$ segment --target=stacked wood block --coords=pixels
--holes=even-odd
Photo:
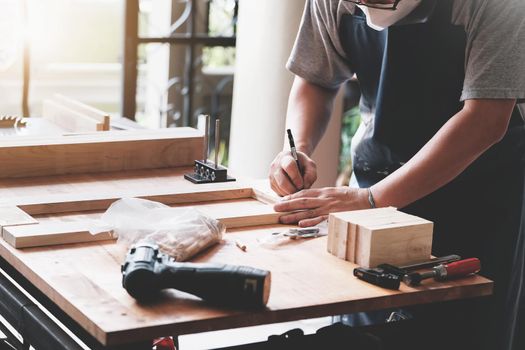
[[[374,267],[380,264],[385,263],[400,266],[415,263],[429,259],[431,254],[433,227],[433,223],[424,219],[398,211],[395,207],[381,208],[335,213],[330,214],[329,219],[328,250],[333,255],[364,267]]]

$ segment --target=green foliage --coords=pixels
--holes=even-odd
[[[235,54],[236,52],[234,47],[205,47],[203,50],[203,57],[204,65],[208,67],[213,67],[213,68],[233,66],[235,63]]]
[[[351,169],[351,143],[352,139],[356,132],[361,120],[360,111],[358,106],[357,106],[345,112],[342,119],[341,140],[341,147],[340,156],[339,171],[341,172],[349,168]]]

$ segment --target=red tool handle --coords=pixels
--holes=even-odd
[[[447,277],[460,277],[479,272],[481,268],[481,264],[479,258],[470,258],[448,264],[445,266],[447,273]]]

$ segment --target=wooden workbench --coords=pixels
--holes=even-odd
[[[332,256],[326,249],[326,238],[287,242],[272,248],[261,246],[257,241],[285,228],[282,224],[229,229],[223,242],[199,256],[195,260],[247,265],[270,270],[272,274],[272,288],[267,308],[256,311],[245,311],[213,307],[190,295],[172,290],[164,292],[162,298],[149,305],[138,304],[121,286],[120,264],[125,251],[113,241],[105,241],[21,249],[16,249],[0,239],[0,255],[77,323],[103,345],[114,345],[144,341],[159,336],[184,334],[355,312],[491,295],[493,282],[479,276],[442,283],[427,280],[420,288],[410,288],[403,285],[400,291],[392,291],[373,286],[358,280],[351,274],[355,265]],[[158,191],[181,181],[181,176],[188,169],[165,169],[161,170],[138,170],[118,173],[67,175],[26,179],[22,178],[0,180],[0,200],[4,203],[50,195],[85,194],[114,191],[118,194],[136,189]],[[100,215],[100,211],[41,216],[38,220],[72,221]],[[243,252],[232,243],[236,237],[242,239],[248,246],[247,252]],[[244,181],[216,186],[233,188],[247,186]],[[226,203],[226,207],[239,202],[235,200]],[[187,183],[183,186],[200,186]]]

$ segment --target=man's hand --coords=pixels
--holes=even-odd
[[[325,188],[304,190],[294,194],[284,197],[281,202],[274,205],[274,210],[278,212],[295,212],[280,217],[281,224],[293,224],[297,223],[302,227],[314,226],[327,219],[328,213],[364,209],[369,209],[368,194],[367,189],[361,189],[345,187],[329,187]]]
[[[317,179],[317,172],[315,162],[302,152],[297,152],[298,158],[304,174],[301,174],[294,159],[289,151],[283,151],[278,154],[272,163],[270,169],[269,176],[271,187],[275,192],[281,196],[283,196],[291,194],[301,190],[310,188]]]

